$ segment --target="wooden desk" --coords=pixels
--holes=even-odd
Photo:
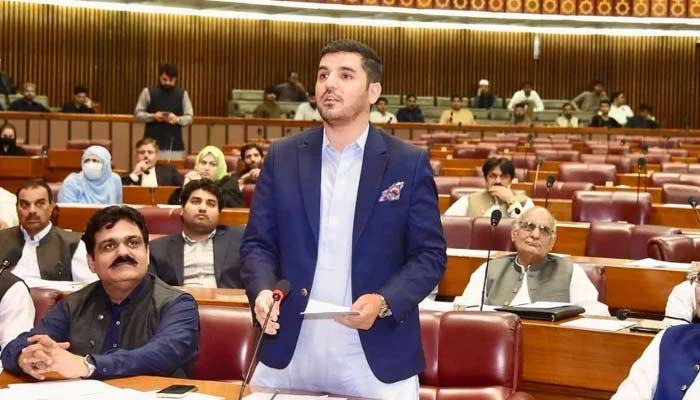
[[[47,158],[43,156],[0,156],[0,186],[13,193],[28,179],[46,176],[48,162]]]
[[[611,309],[627,308],[658,313],[664,312],[666,302],[673,287],[684,280],[688,271],[679,269],[665,268],[643,268],[626,266],[631,260],[614,259],[590,257],[580,257],[574,256],[571,261],[578,263],[590,263],[603,265],[606,271],[607,287],[607,296],[605,302]],[[438,287],[438,294],[442,296],[461,296],[472,274],[486,259],[481,257],[468,257],[448,256],[446,271]],[[508,253],[504,252],[491,253],[497,257]]]
[[[249,302],[244,289],[211,288],[195,287],[178,287],[178,289],[182,290],[192,295],[196,300],[199,305],[218,305],[232,307],[241,307],[245,308],[249,306]]]
[[[153,188],[131,185],[133,186],[123,186],[122,190],[123,196],[123,204],[148,205],[168,204],[169,199],[172,194],[179,187],[173,186],[160,186]]]
[[[45,179],[50,182],[59,182],[64,180],[70,173],[81,171],[81,166],[83,150],[71,149],[49,149],[48,153],[49,165],[48,164],[49,169]]]

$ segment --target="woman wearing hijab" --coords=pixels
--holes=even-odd
[[[26,151],[22,147],[18,146],[16,142],[17,140],[16,129],[13,125],[9,123],[5,123],[0,129],[0,156],[27,156]]]
[[[239,188],[236,180],[229,177],[227,170],[227,166],[224,154],[217,146],[206,146],[198,153],[194,168],[185,175],[183,187],[187,185],[192,180],[198,180],[204,178],[209,179],[217,183],[221,190],[223,203],[223,208],[231,208],[244,207],[244,200]],[[180,199],[181,188],[174,191],[169,200],[169,204],[181,204]]]
[[[101,204],[108,205],[122,203],[122,186],[120,177],[111,170],[111,155],[106,148],[99,146],[90,146],[84,151],[81,163],[83,172],[77,173],[72,173],[64,180],[58,196],[58,202],[67,203]]]

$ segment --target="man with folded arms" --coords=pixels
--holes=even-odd
[[[150,245],[151,270],[166,283],[177,286],[188,286],[236,288],[243,288],[240,276],[240,266],[239,249],[244,229],[240,226],[219,226],[218,222],[223,204],[219,187],[211,179],[192,180],[184,187],[181,196],[183,232],[155,239]]]
[[[89,268],[87,264],[85,244],[81,240],[80,234],[63,230],[52,225],[51,218],[55,205],[51,190],[44,180],[28,180],[17,191],[16,211],[19,219],[19,226],[14,227],[0,231],[0,262],[7,259],[11,253],[18,253],[22,256],[17,260],[12,260],[12,273],[23,279],[38,279],[64,281],[93,282],[98,278]]]
[[[533,303],[539,301],[572,303],[585,308],[588,314],[603,315],[610,316],[606,305],[598,302],[598,292],[582,268],[569,259],[549,254],[556,241],[556,222],[552,215],[544,207],[534,207],[523,214],[519,221],[514,223],[511,235],[517,253],[491,260],[489,268],[483,305],[503,306]],[[455,305],[466,307],[480,304],[484,280],[486,262],[471,275],[470,280],[462,296],[455,299]]]
[[[23,373],[43,381],[49,372],[66,379],[79,378],[105,379],[135,375],[187,376],[198,351],[199,325],[197,306],[192,296],[169,286],[154,276],[147,274],[149,257],[148,236],[144,217],[133,208],[122,206],[111,206],[98,211],[88,222],[83,238],[87,246],[89,267],[99,276],[99,280],[68,296],[53,307],[34,329],[21,334],[6,347],[0,356],[4,368],[14,373]]]
[[[444,215],[449,216],[466,216],[471,217],[490,216],[493,210],[498,209],[506,216],[513,218],[519,218],[524,211],[534,206],[533,201],[523,194],[514,192],[510,187],[515,174],[515,169],[511,161],[505,158],[489,158],[482,167],[483,176],[486,182],[486,190],[464,196],[451,205]]]

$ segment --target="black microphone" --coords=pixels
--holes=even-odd
[[[555,181],[555,177],[553,175],[549,175],[547,178],[546,183],[546,189],[545,206],[544,204],[545,209],[546,209],[548,205],[548,201],[550,194],[551,188],[552,188]]]
[[[14,267],[22,256],[22,250],[18,248],[12,248],[8,253],[4,260],[0,264],[0,275],[10,268]]]
[[[688,202],[694,211],[694,212],[699,223],[700,223],[700,214],[698,214],[697,206],[698,204],[696,198],[691,196],[691,197],[688,198]]]
[[[483,307],[485,299],[486,293],[486,285],[488,278],[488,272],[490,260],[491,249],[492,245],[495,240],[495,228],[499,223],[502,217],[502,213],[498,208],[492,211],[490,218],[491,230],[491,241],[487,253],[487,260],[485,270],[484,281],[483,285],[479,311],[483,311]]]
[[[451,111],[450,113],[449,124],[452,124],[453,118],[453,112]]]
[[[244,380],[241,386],[238,398],[240,400],[243,398],[244,390],[250,380],[253,366],[258,356],[261,346],[262,340],[265,335],[265,330],[270,318],[271,313],[274,308],[275,303],[280,302],[284,299],[291,289],[291,283],[287,280],[279,280],[276,284],[272,294],[273,302],[268,311],[264,322],[262,326],[261,334],[259,337]]]
[[[389,124],[392,122],[393,118],[394,117],[390,117],[387,122]]]
[[[636,198],[636,202],[638,206],[639,200],[640,187],[641,173],[642,169],[645,168],[646,163],[646,159],[642,157],[641,156],[638,160],[637,165],[637,183]]]
[[[647,319],[660,321],[664,319],[671,319],[685,322],[690,324],[692,322],[682,318],[676,317],[663,314],[640,312],[631,311],[630,309],[619,309],[616,313],[616,318],[620,320],[625,320],[628,318]]]

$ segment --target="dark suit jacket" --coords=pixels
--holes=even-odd
[[[221,288],[242,288],[243,284],[240,278],[240,264],[239,249],[244,230],[243,226],[218,226],[213,239],[214,251],[214,266],[217,286]],[[150,270],[162,280],[173,286],[183,286],[184,277],[184,239],[180,233],[159,238],[150,242]]]
[[[156,164],[155,168],[157,185],[160,186],[182,186],[184,179],[182,175],[173,167],[169,165]],[[122,185],[141,185],[141,175],[136,182],[132,181],[130,174],[128,174],[122,178]]]
[[[427,152],[382,132],[370,126],[364,153],[353,226],[352,289],[353,302],[365,294],[378,292],[385,296],[393,315],[376,321],[371,329],[358,331],[370,368],[381,382],[396,382],[418,374],[425,366],[420,337],[418,303],[429,294],[442,277],[446,263],[446,245],[443,237],[437,199],[437,193]],[[274,340],[267,340],[259,359],[272,368],[285,368],[293,356],[302,323],[300,312],[306,308],[314,277],[318,251],[321,194],[322,128],[316,128],[275,142],[266,157],[256,188],[255,196],[241,249],[243,264],[241,275],[252,305],[260,290],[273,288],[278,279],[290,280],[292,289],[281,305],[280,322],[281,328]],[[382,192],[400,182],[404,183],[397,200],[379,202]]]

